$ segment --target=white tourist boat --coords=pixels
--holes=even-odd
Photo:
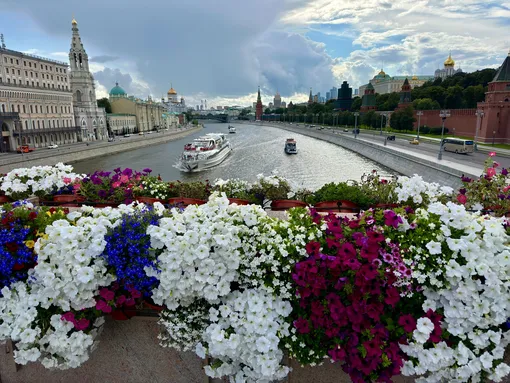
[[[229,124],[228,130],[229,128],[229,133],[231,134],[235,134],[236,132],[236,128],[230,125]]]
[[[176,167],[182,171],[189,172],[195,172],[207,169],[218,165],[224,161],[232,151],[232,148],[229,141],[226,139],[226,135],[222,133],[209,133],[204,136],[200,137],[185,145],[184,150]]]

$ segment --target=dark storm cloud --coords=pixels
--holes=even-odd
[[[94,73],[94,79],[106,87],[107,91],[109,92],[111,88],[115,86],[116,83],[125,90],[128,95],[147,96],[149,92],[148,89],[141,88],[139,84],[133,82],[131,75],[126,73],[122,73],[119,69],[112,69],[107,67],[102,70]]]
[[[278,33],[271,33],[280,18],[289,8],[300,5],[304,1],[242,0],[159,0],[143,3],[132,0],[90,0],[86,2],[54,0],[26,0],[9,3],[9,8],[27,13],[47,32],[61,36],[70,35],[70,19],[74,11],[85,47],[95,46],[106,55],[119,56],[123,59],[134,61],[141,76],[149,85],[154,94],[166,93],[170,83],[182,94],[202,93],[213,96],[222,95],[228,97],[240,96],[255,91],[258,85],[292,91],[306,91],[312,82],[328,82],[331,78],[331,70],[327,71],[328,59],[321,47],[296,35],[292,36]],[[273,80],[282,84],[272,84]],[[311,63],[316,66],[307,67]]]
[[[116,56],[105,55],[101,55],[99,56],[95,56],[91,58],[90,59],[91,62],[101,63],[105,63],[117,60],[120,57]]]

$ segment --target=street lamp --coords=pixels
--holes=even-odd
[[[419,136],[421,120],[421,115],[422,117],[423,113],[422,111],[419,111],[416,113],[418,117],[418,121],[417,136],[417,140],[419,140],[420,136]]]
[[[477,118],[477,122],[475,130],[474,146],[474,150],[477,151],[477,136],[478,132],[481,122],[481,118],[483,118],[484,114],[485,113],[481,110],[477,110],[475,114],[476,114]]]
[[[384,113],[382,113],[380,114],[381,118],[380,134],[381,136],[382,134],[382,129],[383,123],[383,119],[386,117],[387,120],[387,115]]]
[[[438,160],[442,160],[443,141],[444,131],[445,121],[447,117],[450,117],[450,113],[449,110],[441,110],[439,115],[442,120],[442,125],[441,138],[438,156]]]
[[[354,114],[355,118],[355,127],[354,131],[355,135],[355,138],[357,138],[357,117],[359,116],[359,112],[355,112]]]
[[[492,146],[496,145],[495,144],[495,136],[496,132],[497,131],[493,130],[493,135]]]

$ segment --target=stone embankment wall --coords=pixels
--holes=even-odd
[[[6,173],[16,168],[49,165],[54,165],[59,162],[67,163],[68,164],[91,158],[105,156],[117,153],[138,149],[144,147],[161,144],[179,139],[196,132],[203,128],[197,128],[174,132],[167,132],[164,134],[156,134],[150,138],[146,136],[142,139],[135,137],[120,142],[107,143],[94,143],[89,146],[81,145],[72,146],[55,149],[46,149],[47,152],[38,151],[21,156],[21,154],[13,155],[6,155],[0,158],[0,173]]]
[[[460,178],[462,174],[477,178],[477,172],[474,168],[472,174],[467,171],[463,171],[406,153],[404,153],[392,148],[379,145],[344,135],[339,135],[331,133],[327,131],[320,131],[302,128],[279,125],[270,125],[269,125],[329,142],[343,147],[359,154],[403,175],[410,176],[417,174],[423,177],[424,180],[430,182],[437,182],[442,185],[449,186],[457,188],[461,186]]]

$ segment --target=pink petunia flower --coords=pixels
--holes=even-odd
[[[89,326],[90,325],[90,321],[88,319],[84,318],[75,322],[75,328],[80,331],[86,330]]]
[[[489,152],[489,156],[492,157],[496,156],[496,152]]]
[[[457,197],[457,201],[462,204],[465,204],[467,201],[467,197],[465,195],[461,194],[460,193]]]
[[[68,177],[63,177],[63,181],[66,185],[70,183],[71,183],[72,179]]]
[[[496,175],[496,170],[493,168],[488,168],[487,171],[487,175],[490,179],[491,178]]]

